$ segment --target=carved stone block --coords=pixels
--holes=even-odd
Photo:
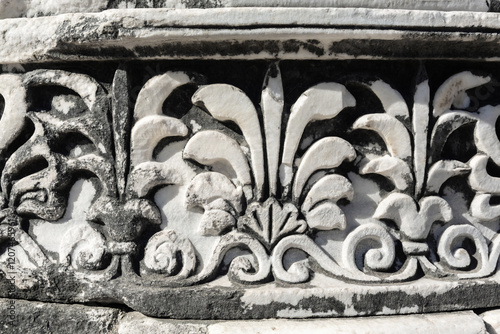
[[[0,270],[0,297],[69,303],[122,303],[149,316],[197,319],[300,318],[429,312],[500,306],[497,262],[500,255],[500,144],[497,121],[500,114],[500,86],[497,59],[490,58],[498,49],[498,36],[487,31],[498,27],[497,14],[479,12],[466,17],[486,19],[476,28],[454,26],[432,38],[428,30],[438,30],[437,18],[449,18],[445,12],[412,12],[417,17],[426,17],[425,27],[410,37],[401,12],[391,10],[394,31],[387,31],[382,11],[367,9],[307,9],[303,25],[310,25],[315,17],[325,29],[302,28],[295,39],[282,19],[296,10],[278,11],[267,19],[278,28],[272,33],[249,21],[245,10],[214,8],[215,12],[155,10],[108,12],[76,15],[71,22],[58,15],[48,29],[58,30],[54,38],[37,45],[34,39],[18,42],[15,47],[29,46],[34,53],[0,54],[0,63],[17,56],[20,66],[5,66],[0,76]],[[339,28],[323,14],[368,13],[364,30],[380,35],[362,36],[360,30]],[[470,45],[472,57],[480,53],[491,62],[468,60],[464,49],[454,61],[440,59],[448,45],[457,50]],[[190,34],[198,30],[187,16],[192,12],[209,27],[206,42]],[[241,13],[236,32],[214,26],[228,14]],[[411,53],[421,41],[440,46],[415,58]],[[385,40],[389,34],[395,49],[385,50]],[[0,31],[7,31],[12,21],[0,23]],[[40,64],[31,60],[44,49]],[[358,33],[345,45],[345,35]],[[233,41],[218,39],[235,33]],[[223,54],[229,42],[233,53]],[[372,50],[371,59],[359,59]],[[194,55],[198,45],[205,54]],[[180,32],[187,38],[173,41]],[[50,21],[41,17],[35,25]]]

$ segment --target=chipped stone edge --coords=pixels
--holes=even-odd
[[[500,52],[500,21],[497,13],[424,11],[395,9],[389,10],[358,8],[218,8],[214,9],[129,9],[109,10],[99,13],[64,14],[52,17],[8,19],[0,20],[0,63],[6,64],[34,62],[75,61],[126,59],[266,59],[274,58],[289,59],[344,59],[359,58],[363,59],[418,58],[452,58],[498,60]],[[431,50],[424,54],[422,42]],[[391,43],[388,51],[386,43]]]

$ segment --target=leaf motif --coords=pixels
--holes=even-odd
[[[456,98],[463,92],[469,89],[478,87],[491,81],[490,77],[477,76],[468,71],[464,71],[454,75],[447,79],[438,89],[435,94],[433,104],[433,115],[436,117],[441,116],[445,112],[450,109]]]
[[[148,116],[163,115],[162,109],[164,101],[177,88],[187,84],[194,84],[194,82],[185,72],[168,72],[162,75],[158,75],[148,80],[144,86],[138,94],[134,112],[134,116],[137,121]]]
[[[477,115],[468,112],[458,111],[448,111],[442,113],[434,126],[431,136],[430,145],[431,149],[432,161],[437,161],[441,155],[443,148],[447,141],[449,136],[455,131],[462,126],[476,122],[478,120]]]
[[[408,160],[412,156],[411,147],[411,142],[409,132],[403,124],[393,116],[388,114],[369,114],[361,117],[353,124],[353,129],[362,129],[375,131],[385,142],[388,152],[394,157],[404,160]]]
[[[152,194],[150,193],[160,186],[167,185],[180,184],[182,181],[182,177],[177,171],[166,164],[159,162],[148,161],[139,164],[131,171],[128,177],[127,190],[127,194],[129,198],[137,197],[142,198]]]
[[[402,96],[398,91],[394,89],[388,84],[381,80],[370,82],[367,86],[372,90],[382,103],[384,109],[386,113],[395,117],[403,121],[409,119],[409,111],[406,102]]]
[[[418,212],[416,202],[408,195],[397,193],[392,193],[380,202],[372,218],[381,219],[388,219],[395,222],[403,234],[407,236],[410,240],[421,240],[427,237],[433,223],[438,220],[446,222],[450,221],[453,217],[451,208],[445,200],[436,196],[424,197],[419,203],[420,209]]]
[[[285,134],[285,141],[283,147],[282,164],[280,167],[280,176],[282,185],[286,188],[292,179],[292,173],[293,161],[304,130],[308,123],[315,121],[331,119],[338,115],[341,111],[348,107],[353,107],[357,104],[354,98],[343,85],[336,83],[322,83],[308,89],[308,90],[301,95],[291,108],[291,112]]]
[[[221,235],[225,232],[229,230],[236,225],[236,220],[233,215],[228,212],[224,210],[216,209],[208,209],[204,214],[201,220],[200,225],[200,234],[207,236],[214,236]]]
[[[376,174],[381,175],[389,179],[395,186],[399,190],[403,191],[408,190],[411,185],[413,185],[413,176],[411,171],[407,164],[401,159],[386,155],[382,157],[370,160],[366,159],[361,163],[360,174],[364,175],[367,174]]]
[[[281,132],[282,114],[284,106],[284,98],[281,74],[279,68],[278,64],[272,64],[268,70],[262,91],[261,100],[261,108],[263,113],[266,148],[268,169],[269,191],[272,196],[276,195],[277,179],[281,139]]]
[[[183,153],[183,158],[193,160],[203,165],[211,166],[213,171],[218,172],[230,177],[235,173],[237,179],[243,187],[249,190],[244,192],[248,202],[252,198],[251,187],[251,178],[249,165],[246,157],[237,142],[228,136],[218,131],[208,130],[196,133],[188,142],[185,147]]]
[[[472,168],[471,173],[469,176],[469,182],[472,188],[473,189],[479,192],[496,194],[500,194],[500,178],[490,176],[486,169],[489,158],[488,156],[481,154],[476,154],[469,162],[469,166]]]
[[[101,85],[94,79],[86,75],[59,70],[36,70],[31,72],[26,73],[24,79],[24,84],[29,87],[31,86],[44,85],[56,85],[65,87],[77,93],[81,97],[91,113],[100,113],[105,115],[107,110],[100,105],[102,103],[106,104],[107,100],[106,98],[107,95]]]
[[[478,150],[486,154],[498,165],[500,165],[500,141],[498,138],[496,130],[496,124],[497,120],[500,115],[500,106],[486,106],[479,109],[479,118],[474,131],[475,143]]]
[[[338,205],[331,202],[324,202],[318,205],[311,210],[305,213],[306,222],[310,228],[318,230],[331,230],[335,229],[344,230],[346,227],[346,219],[343,211],[340,209]]]
[[[130,158],[132,167],[136,166],[143,162],[149,161],[153,161],[153,152],[159,141],[167,137],[184,136],[188,135],[188,128],[180,120],[170,117],[153,115],[151,116],[147,116],[137,121],[132,130],[131,139],[131,154]]]
[[[430,107],[430,89],[427,74],[422,65],[419,75],[421,81],[417,86],[414,96],[413,117],[414,149],[414,162],[413,164],[415,176],[415,193],[417,196],[421,196],[424,184],[425,178],[427,154],[428,135]]]
[[[490,202],[492,195],[490,194],[476,193],[474,198],[471,203],[470,207],[470,211],[472,216],[486,221],[491,221],[497,219],[500,215],[500,205],[491,205]]]
[[[346,141],[338,137],[328,137],[317,141],[307,150],[302,159],[295,176],[292,193],[294,201],[298,201],[299,198],[309,177],[317,170],[334,168],[339,166],[344,160],[352,161],[356,157],[356,153],[352,146]]]
[[[340,175],[333,174],[331,175],[326,175],[313,185],[313,186],[309,191],[301,207],[302,212],[307,212],[314,208],[318,203],[325,201],[330,201],[335,204],[339,200],[344,198],[350,201],[353,199],[354,191],[352,184],[348,179]]]
[[[209,112],[215,118],[220,121],[231,121],[237,124],[241,130],[250,148],[252,169],[254,175],[257,197],[261,199],[265,179],[263,145],[263,140],[258,116],[255,107],[248,97],[240,90],[233,86],[225,84],[214,84],[202,87],[196,91],[192,98],[193,104],[202,108]]]
[[[246,231],[257,236],[269,249],[271,247],[282,238],[291,233],[302,233],[306,231],[307,226],[305,221],[298,219],[298,210],[293,204],[287,203],[282,206],[276,199],[271,197],[263,203],[254,202],[247,208],[245,216],[240,217],[238,221],[238,228],[243,231]]]
[[[432,193],[438,194],[443,184],[450,178],[459,175],[463,175],[468,173],[471,169],[468,165],[456,160],[441,160],[437,162],[430,168],[427,183],[427,192]]]

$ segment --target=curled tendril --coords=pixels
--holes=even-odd
[[[356,247],[364,240],[370,239],[380,243],[381,247],[374,249],[370,249],[366,252],[364,260],[364,266],[369,269],[377,271],[389,269],[393,265],[395,258],[395,246],[392,238],[386,229],[376,224],[369,223],[360,226],[355,231],[348,235],[343,246],[342,257],[343,262],[352,272],[360,271],[355,261]]]
[[[174,230],[163,230],[155,234],[149,241],[145,249],[144,264],[151,271],[163,274],[167,276],[171,276],[178,271],[176,278],[186,278],[194,271],[196,264],[196,256],[192,245],[189,240],[180,236]],[[177,254],[181,254],[182,265],[177,257]],[[181,264],[182,266],[179,271]]]
[[[298,249],[308,254],[323,268],[328,271],[342,276],[343,269],[340,268],[337,263],[326,255],[313,240],[304,235],[294,235],[282,239],[273,250],[272,257],[273,273],[276,279],[290,283],[299,283],[307,281],[310,276],[309,269],[304,263],[298,262],[293,263],[287,271],[283,266],[283,257],[289,249]]]
[[[81,225],[73,228],[66,232],[59,250],[60,263],[67,266],[71,265],[74,269],[98,270],[101,266],[103,257],[105,253],[105,241],[102,235],[87,225]]]
[[[260,242],[246,234],[234,231],[222,236],[214,251],[212,256],[207,265],[200,274],[193,278],[193,281],[199,282],[204,281],[212,277],[219,267],[228,251],[235,248],[244,248],[249,250],[256,261],[255,265],[247,258],[240,256],[234,258],[231,262],[228,275],[231,280],[240,283],[254,284],[264,282],[269,277],[271,270],[271,262],[265,248]]]
[[[486,276],[492,273],[496,267],[496,259],[498,259],[499,245],[499,239],[493,239],[490,258],[488,254],[488,247],[486,239],[477,228],[471,225],[454,225],[447,228],[443,233],[439,240],[438,247],[438,254],[443,263],[452,269],[459,270],[465,270],[471,265],[471,255],[465,248],[460,248],[452,249],[456,243],[462,239],[469,239],[474,243],[479,262],[478,267],[473,272],[456,274],[460,278],[466,278]]]

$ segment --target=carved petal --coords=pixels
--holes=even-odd
[[[480,154],[476,154],[469,162],[469,164],[472,169],[471,173],[469,177],[469,182],[472,188],[477,191],[487,193],[500,194],[500,178],[490,176],[487,171],[486,168],[488,160],[488,156]]]
[[[254,174],[257,191],[257,198],[261,196],[265,178],[264,166],[263,143],[259,119],[255,107],[248,97],[240,90],[233,86],[225,84],[213,84],[199,89],[192,97],[192,102],[197,106],[204,108],[217,119],[221,121],[232,121],[238,125],[242,132],[250,148],[252,161],[252,169]]]
[[[237,142],[228,136],[218,131],[208,130],[196,133],[187,143],[182,154],[184,159],[192,159],[203,165],[213,166],[217,164],[233,170],[236,174],[238,181],[243,185],[251,185],[251,177],[248,162],[243,152]],[[222,170],[213,170],[227,175],[221,167]]]
[[[182,178],[179,173],[164,163],[156,162],[143,162],[134,168],[132,172],[129,175],[127,187],[130,196],[142,198],[146,196],[155,188],[162,185],[177,184],[181,183]]]
[[[472,216],[483,220],[490,221],[500,217],[500,205],[490,205],[490,200],[492,196],[491,194],[485,194],[477,193],[474,198],[471,204],[470,209]]]
[[[300,196],[302,191],[309,177],[317,170],[333,168],[337,167],[345,160],[352,161],[356,157],[356,153],[352,146],[346,141],[337,137],[328,137],[320,140],[315,143],[306,151],[298,168],[293,187],[293,197],[296,201]]]
[[[398,91],[394,89],[388,84],[381,80],[376,81],[372,82],[368,85],[370,88],[377,96],[382,103],[383,107],[387,114],[391,115],[395,117],[400,117],[404,119],[409,119],[409,112],[408,107],[403,97]]]
[[[336,83],[322,83],[309,89],[303,93],[292,107],[291,112],[286,131],[285,140],[283,148],[282,165],[281,169],[283,174],[290,174],[290,175],[281,175],[281,180],[291,180],[291,174],[291,169],[297,148],[302,137],[303,132],[308,123],[318,120],[324,120],[333,118],[341,112],[345,108],[355,106],[356,102],[353,96],[348,92],[344,86]],[[287,185],[284,181],[283,187]],[[288,168],[283,167],[288,165]]]
[[[430,89],[425,70],[421,70],[420,76],[424,76],[425,80],[418,84],[416,90],[414,97],[413,118],[414,146],[414,158],[415,188],[415,192],[416,196],[420,196],[423,189],[426,168],[429,120],[429,113]]]
[[[0,116],[0,141],[0,155],[4,150],[20,133],[24,124],[27,107],[26,100],[26,91],[23,85],[22,81],[18,75],[6,74],[0,76],[0,95],[4,97],[5,104],[3,112]]]
[[[70,120],[72,121],[65,121],[46,113],[30,113],[30,119],[37,119],[42,122],[45,126],[49,126],[54,129],[59,133],[78,133],[82,134],[92,141],[97,151],[105,155],[110,154],[108,146],[109,144],[105,135],[103,136],[107,131],[106,129],[106,125],[101,123],[95,119],[88,119],[84,117]]]
[[[478,151],[481,151],[485,153],[498,165],[500,165],[500,142],[497,136],[496,127],[496,122],[500,114],[500,106],[485,106],[479,110],[479,120],[476,125],[474,133],[475,141]]]
[[[458,95],[462,92],[469,89],[483,85],[491,80],[489,77],[485,77],[477,76],[467,71],[465,71],[454,75],[448,79],[440,86],[436,92],[433,103],[434,110],[433,113],[434,116],[439,116],[451,108],[451,106]]]
[[[282,114],[284,106],[284,98],[281,74],[279,68],[278,64],[272,64],[269,69],[266,75],[266,80],[262,91],[261,106],[263,112],[265,136],[266,140],[266,148],[268,168],[268,174],[270,193],[272,195],[276,195],[277,180],[277,176],[281,143],[281,130]]]
[[[147,81],[143,88],[141,90],[138,95],[134,112],[134,116],[137,120],[147,116],[156,115],[162,115],[162,107],[165,100],[173,91],[175,89],[181,86],[192,82],[188,75],[182,72],[168,72],[164,74],[156,76]]]
[[[367,161],[360,170],[360,174],[376,174],[381,175],[387,178],[394,184],[397,189],[402,190],[406,190],[409,186],[413,184],[413,176],[410,169],[406,163],[402,160],[398,158],[392,157],[387,155],[382,157]]]
[[[433,165],[430,169],[427,184],[427,191],[433,193],[438,193],[441,187],[445,181],[454,176],[466,174],[471,170],[468,165],[456,160],[440,160]]]
[[[353,125],[353,129],[361,129],[372,130],[378,133],[384,141],[389,152],[392,156],[404,160],[410,158],[412,153],[411,150],[411,143],[408,131],[402,123],[393,116],[386,114],[370,114],[360,117]]]
[[[342,198],[352,200],[354,195],[354,190],[350,181],[346,178],[339,175],[334,174],[325,176],[315,183],[308,193],[303,203],[301,208],[303,212],[309,211],[317,204],[325,200],[328,200],[335,203]]]
[[[442,198],[435,196],[425,197],[420,202],[420,212],[417,212],[417,206],[413,199],[408,195],[397,193],[393,193],[384,199],[379,205],[373,217],[377,219],[389,219],[395,222],[403,233],[412,240],[420,240],[426,237],[430,230],[432,224],[438,220],[446,222],[452,220],[452,211],[447,202]]]
[[[430,146],[433,149],[432,154],[433,161],[435,161],[441,154],[443,148],[449,136],[456,130],[462,126],[468,124],[472,123],[477,121],[477,115],[468,112],[458,111],[449,111],[447,112],[443,112],[437,121],[433,129],[431,137]]]
[[[200,223],[201,234],[206,236],[211,235],[216,236],[221,234],[225,231],[236,225],[236,220],[231,214],[226,211],[217,209],[210,209],[205,212]]]
[[[420,210],[419,214],[425,222],[430,222],[430,224],[436,221],[450,222],[453,217],[452,210],[447,201],[442,198],[435,196],[428,196],[430,197],[425,197],[419,201]],[[427,228],[424,233],[427,234],[429,230]]]
[[[179,120],[171,117],[154,115],[140,119],[135,125],[132,130],[131,139],[131,165],[136,166],[140,163],[153,160],[153,151],[160,140],[167,137],[182,136],[186,136],[188,132],[188,128]]]
[[[320,204],[305,214],[307,224],[310,228],[318,230],[330,230],[335,229],[344,230],[346,226],[346,219],[344,214],[342,210],[336,204],[329,202],[325,202]]]
[[[241,212],[242,208],[242,191],[241,187],[236,187],[225,175],[214,172],[208,172],[197,175],[192,180],[186,192],[186,206],[189,208],[199,206],[209,210],[210,208],[209,204],[219,199],[229,202],[236,212]]]

